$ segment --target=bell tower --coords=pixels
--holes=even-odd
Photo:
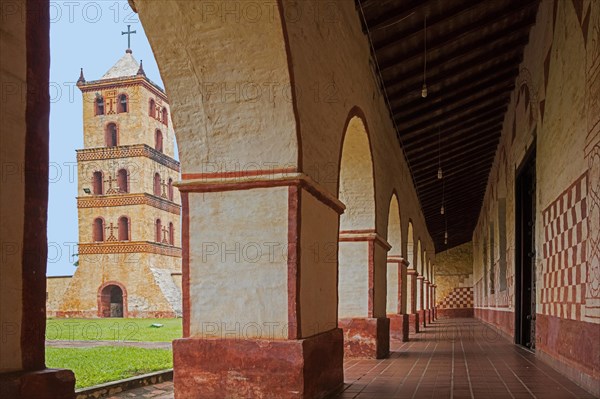
[[[146,76],[142,63],[136,62],[131,50],[127,49],[124,55],[98,80],[86,81],[82,69],[77,84],[83,95],[83,125],[84,149],[77,150],[78,178],[79,264],[61,302],[57,316],[80,317],[173,317],[181,315],[181,277],[180,196],[173,183],[179,179],[180,165],[174,158],[174,135],[167,96],[163,90]]]

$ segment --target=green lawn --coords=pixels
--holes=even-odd
[[[130,347],[106,347],[84,348],[56,348],[46,347],[46,363],[48,368],[64,368],[73,370],[76,378],[76,388],[88,387],[106,382],[118,380],[154,371],[172,368],[173,364],[171,350],[161,349],[146,349]]]
[[[103,340],[126,341],[138,341],[169,342],[175,339],[182,337],[182,319],[136,319],[104,318],[102,319],[47,319],[46,335],[46,339],[51,340]],[[150,326],[154,323],[164,324],[162,328],[154,328]]]

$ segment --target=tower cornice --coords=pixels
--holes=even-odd
[[[121,194],[101,195],[96,195],[77,197],[77,208],[98,208],[113,207],[135,205],[147,205],[173,214],[180,215],[181,211],[181,205],[169,200],[147,193],[125,193]]]
[[[83,93],[93,91],[115,89],[125,87],[129,87],[137,85],[142,85],[157,96],[161,98],[162,101],[168,104],[168,100],[166,94],[163,89],[144,75],[135,75],[133,76],[105,79],[90,81],[86,81],[78,84],[77,86]]]
[[[180,247],[149,241],[116,241],[112,242],[78,243],[78,249],[79,255],[115,254],[118,253],[150,253],[180,258],[182,255],[182,251]]]
[[[85,161],[92,161],[124,158],[141,157],[146,157],[160,164],[177,172],[180,172],[180,163],[174,159],[164,154],[145,144],[136,144],[134,145],[127,145],[112,147],[105,147],[89,148],[76,150],[78,162]]]

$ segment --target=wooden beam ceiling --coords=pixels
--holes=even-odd
[[[539,0],[355,0],[365,18],[364,27],[372,42],[385,93],[388,97],[391,114],[397,124],[399,139],[409,164],[417,192],[430,234],[438,252],[470,240],[479,214],[491,167],[498,145],[505,113],[508,106],[531,27],[535,22]],[[421,97],[424,73],[424,20],[427,16],[427,67],[425,72],[428,94],[426,98]],[[441,162],[444,177],[443,182],[437,178],[438,162]],[[446,215],[439,215],[443,195]],[[443,243],[448,224],[448,245]]]

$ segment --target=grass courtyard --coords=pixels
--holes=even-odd
[[[97,340],[120,341],[157,342],[169,342],[182,336],[182,319],[135,319],[113,318],[104,318],[100,319],[47,319],[46,334],[46,339],[50,341],[63,340],[71,341],[76,340],[80,340],[93,341]],[[164,325],[159,328],[151,327],[156,323]]]
[[[64,368],[73,370],[76,378],[76,388],[83,388],[111,381],[118,380],[155,371],[172,368],[172,349],[152,349],[124,346],[116,346],[116,342],[169,342],[182,336],[182,319],[121,319],[112,318],[108,319],[47,319],[46,340],[51,343],[58,341],[91,341],[82,343],[80,347],[46,347],[46,362],[48,367],[55,368]],[[94,347],[93,341],[115,341],[115,346],[100,346]],[[154,323],[163,324],[161,328],[151,327]]]

